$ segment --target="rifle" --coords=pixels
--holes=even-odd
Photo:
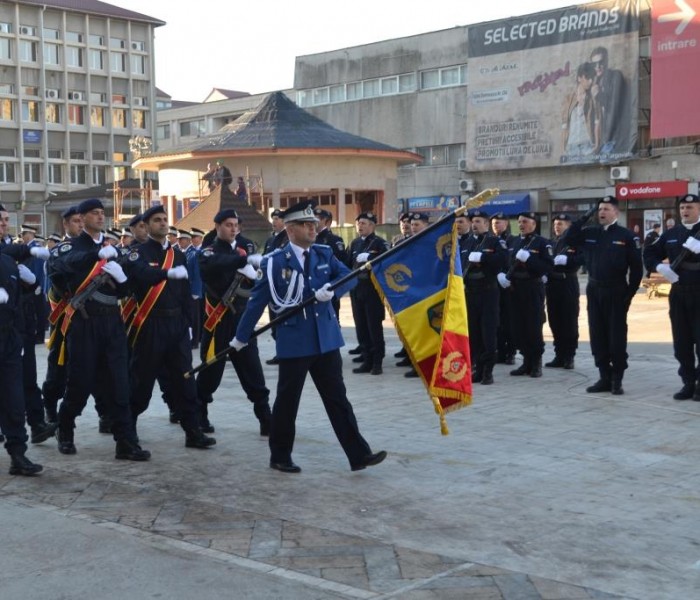
[[[675,272],[679,265],[693,252],[684,246],[677,257],[676,257],[671,265],[671,269]],[[697,240],[700,240],[700,230],[692,237]],[[686,240],[690,238],[690,235]]]
[[[69,302],[70,306],[76,311],[79,311],[85,319],[89,318],[88,314],[85,308],[85,303],[94,296],[100,287],[104,285],[108,285],[114,289],[117,286],[111,276],[107,273],[101,272],[95,276],[81,292],[73,296]],[[120,266],[124,265],[128,257],[128,253],[121,253],[118,257],[114,259]]]
[[[372,269],[372,265],[380,262],[396,252],[402,250],[404,246],[431,231],[441,221],[439,220],[402,242],[373,259],[366,262],[361,266],[335,281],[328,287],[330,291],[334,290],[363,273]],[[286,321],[290,317],[300,312],[316,301],[315,296],[311,295],[300,303],[283,311],[275,318],[263,326],[255,330],[251,335],[251,339]],[[468,200],[464,206],[453,211],[456,216],[460,216],[469,209],[481,206],[491,198],[499,194],[499,189],[491,188],[483,191]],[[183,374],[185,379],[189,379],[200,371],[229,355],[233,348],[227,346],[209,359],[204,361]]]
[[[242,290],[241,286],[247,278],[240,273],[236,272],[230,285],[221,297],[221,302],[235,314],[234,301],[237,296],[246,297],[250,297],[250,290]]]

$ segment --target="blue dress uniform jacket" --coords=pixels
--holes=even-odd
[[[203,296],[203,286],[198,257],[201,251],[196,248],[191,244],[185,251],[186,263],[188,274],[188,279],[190,287],[191,295],[200,298]]]
[[[344,343],[337,318],[330,302],[310,304],[305,310],[294,315],[276,327],[276,346],[277,356],[281,359],[316,355],[326,353],[342,347]],[[292,281],[294,273],[298,273],[297,282],[304,277],[304,271],[289,244],[264,258],[258,273],[258,278],[247,307],[238,325],[236,336],[240,341],[247,343],[250,339],[254,328],[268,304],[272,302],[271,283],[278,297],[285,298]],[[349,269],[336,258],[329,247],[315,244],[309,247],[310,273],[304,284],[302,300],[312,297],[315,291],[349,273]],[[357,285],[356,279],[351,279],[335,290],[336,296],[340,296]],[[268,278],[268,265],[272,267],[272,283]]]

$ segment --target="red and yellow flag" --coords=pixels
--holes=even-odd
[[[472,389],[466,302],[455,224],[454,212],[416,238],[407,240],[384,260],[380,257],[374,261],[372,275],[373,282],[390,310],[398,333],[414,366],[420,375],[439,415],[443,435],[448,433],[445,414],[471,404]]]

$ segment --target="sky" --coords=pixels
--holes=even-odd
[[[419,2],[412,0],[351,0],[347,2],[312,0],[259,0],[255,2],[238,2],[234,0],[199,0],[195,2],[180,2],[172,0],[106,0],[111,4],[165,21],[166,25],[155,29],[156,85],[174,99],[202,102],[214,87],[258,94],[291,88],[293,84],[295,57],[476,23],[584,3],[564,0],[433,0]]]

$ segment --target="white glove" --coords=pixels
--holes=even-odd
[[[511,285],[511,283],[507,278],[505,273],[498,273],[497,278],[499,285],[504,289],[508,289]]]
[[[369,259],[369,254],[368,252],[364,252],[359,254],[356,256],[356,262],[361,263],[367,262]]]
[[[99,259],[109,259],[118,257],[119,253],[113,246],[109,245],[102,247],[98,253]]]
[[[247,256],[247,260],[248,264],[252,266],[253,268],[257,269],[259,268],[262,261],[263,255],[259,254],[252,254]]]
[[[695,239],[694,237],[690,237],[684,242],[683,247],[688,249],[695,254],[700,254],[700,240]]]
[[[315,292],[315,297],[318,302],[327,302],[331,300],[334,296],[334,291],[328,289],[331,284],[326,282],[320,289]]]
[[[548,281],[548,277],[545,275],[544,274],[541,278],[543,284],[546,284]]]
[[[48,248],[40,247],[37,246],[30,249],[30,255],[36,258],[43,260],[48,260],[49,256],[50,256],[50,252]]]
[[[523,262],[526,262],[530,257],[530,253],[529,251],[524,249],[519,249],[515,256],[516,260]]]
[[[0,288],[0,304],[6,304],[9,300],[9,295],[5,288],[1,287]]]
[[[482,256],[482,252],[471,252],[468,257],[469,262],[474,263],[480,263],[481,261]]]
[[[189,340],[192,341],[193,337],[193,331],[192,327],[190,327],[188,328]]]
[[[563,255],[559,255],[555,256],[553,261],[555,266],[564,266],[567,264],[567,260],[568,260],[566,255],[562,254]]]
[[[36,275],[26,266],[22,264],[19,264],[18,267],[20,279],[25,283],[32,285],[36,282]]]
[[[251,264],[247,264],[246,266],[241,268],[236,271],[243,275],[247,278],[254,281],[257,277],[257,272],[255,268]]]
[[[672,269],[670,265],[663,263],[661,263],[656,266],[656,271],[663,277],[672,284],[678,282],[679,278],[678,274]]]
[[[167,270],[167,278],[170,279],[179,280],[184,279],[188,279],[188,273],[186,267],[182,265],[175,267]]]
[[[101,270],[109,275],[118,283],[123,283],[127,281],[127,277],[122,268],[117,262],[111,261],[104,264]]]
[[[235,351],[239,351],[241,350],[249,344],[242,342],[235,337],[229,342],[229,346],[235,350]]]

